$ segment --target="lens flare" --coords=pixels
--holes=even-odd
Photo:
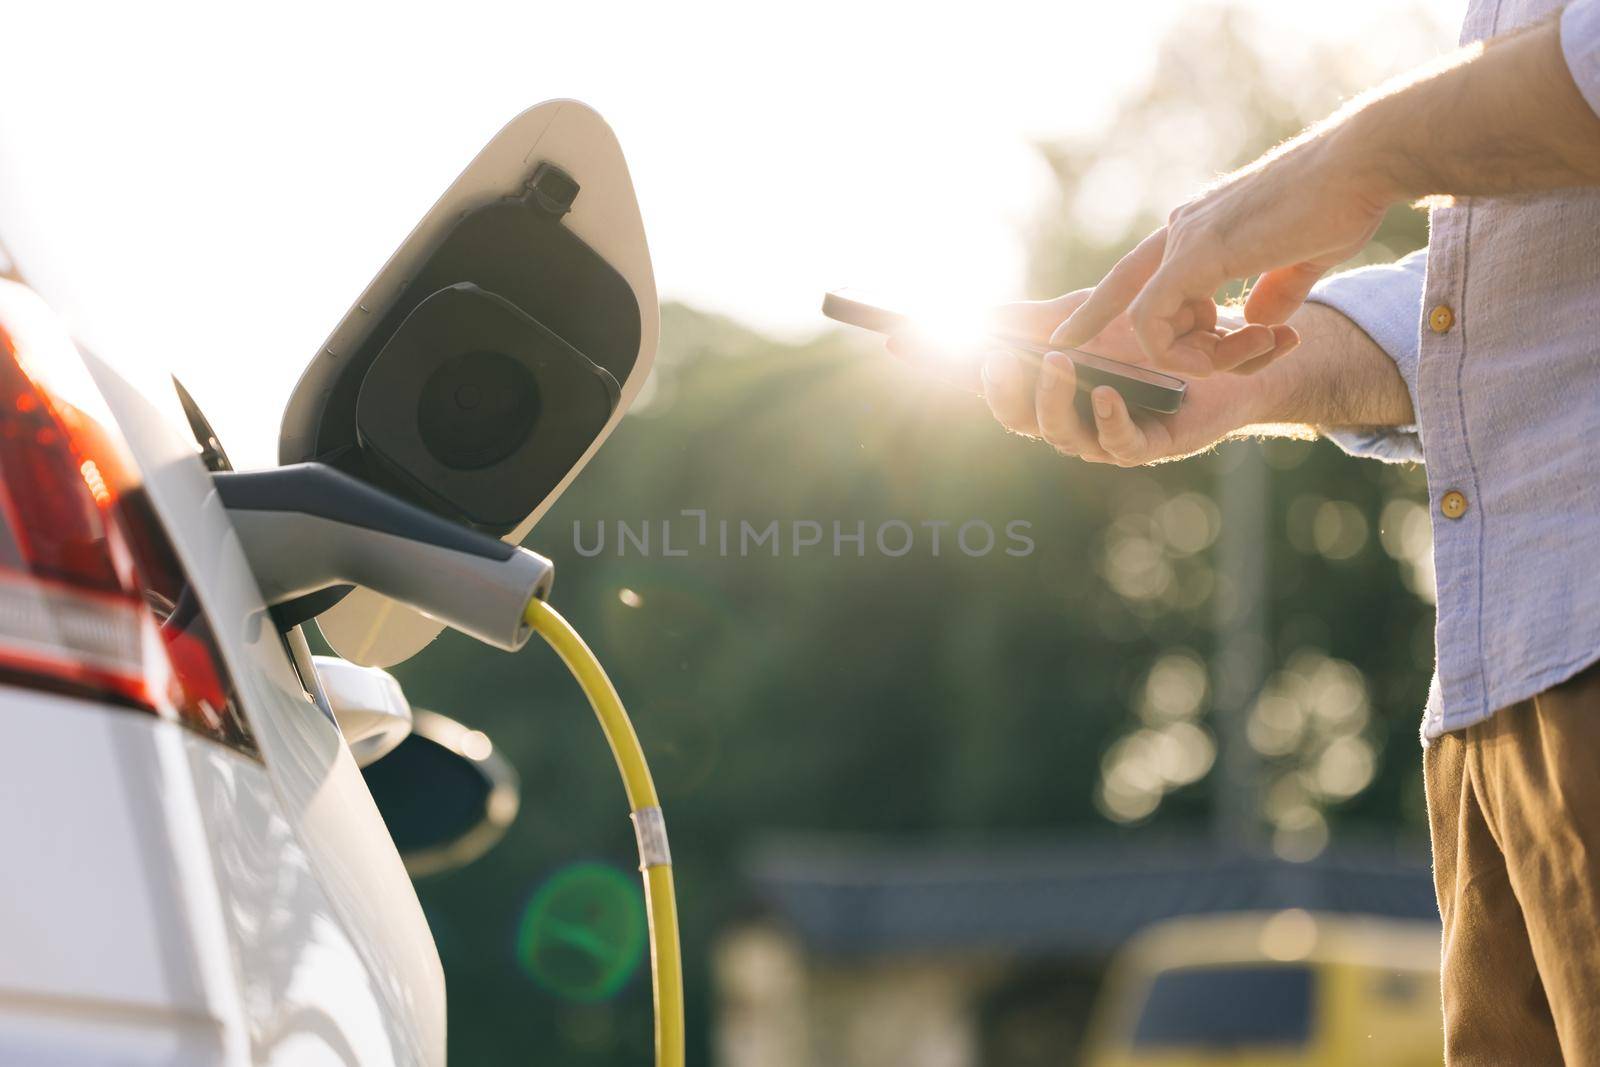
[[[642,892],[636,878],[604,863],[584,863],[570,866],[552,875],[535,893],[524,912],[517,935],[517,958],[521,968],[543,988],[565,999],[581,1002],[598,1002],[614,995],[639,971],[648,937]]]

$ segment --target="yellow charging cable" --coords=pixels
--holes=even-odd
[[[543,600],[533,599],[524,611],[524,620],[552,647],[578,682],[594,710],[621,774],[638,842],[648,922],[654,996],[656,1062],[659,1067],[682,1067],[685,1061],[684,1000],[680,949],[673,876],[664,821],[652,777],[637,735],[615,689],[597,658],[570,624]]]

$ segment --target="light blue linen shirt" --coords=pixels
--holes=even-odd
[[[1355,270],[1324,280],[1310,297],[1352,319],[1393,358],[1411,395],[1417,425],[1384,432],[1330,434],[1349,453],[1391,461],[1423,461],[1426,466],[1437,578],[1436,671],[1422,727],[1425,740],[1482,721],[1499,709],[1551,688],[1600,658],[1600,188],[1530,195],[1461,199],[1431,214],[1429,247],[1394,264]],[[1600,0],[1574,0],[1560,15],[1562,52],[1584,98],[1600,114]],[[1521,28],[1554,14],[1562,6],[1553,0],[1471,0],[1462,31],[1463,44]],[[1462,493],[1467,507],[1455,517],[1441,504],[1449,493]]]

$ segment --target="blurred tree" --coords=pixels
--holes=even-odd
[[[1426,515],[1419,473],[1355,462],[1323,442],[1236,443],[1190,462],[1131,472],[1063,461],[1043,446],[998,433],[980,401],[929,384],[861,337],[833,332],[805,345],[781,345],[725,320],[669,306],[651,392],[527,542],[558,562],[557,601],[607,662],[651,752],[674,836],[691,998],[691,1062],[710,1062],[707,951],[712,932],[739,905],[739,850],[755,836],[777,830],[891,834],[1130,832],[1135,825],[1184,834],[1207,818],[1212,760],[1207,659],[1218,604],[1233,596],[1211,559],[1222,522],[1212,490],[1242,450],[1263,449],[1273,472],[1269,577],[1273,681],[1250,734],[1278,776],[1264,794],[1289,848],[1315,846],[1324,821],[1386,833],[1420,825],[1414,731],[1430,664]],[[581,862],[633,869],[632,838],[609,754],[577,690],[550,655],[501,656],[449,634],[398,673],[412,699],[484,728],[524,775],[524,810],[505,841],[474,867],[418,884],[450,976],[452,1061],[477,1065],[645,1063],[649,1055],[649,984],[642,972],[612,1001],[565,997],[519,969],[516,932],[533,894]],[[1037,296],[1090,283],[1200,180],[1255,153],[1330,108],[1351,77],[1329,54],[1271,58],[1240,15],[1224,8],[1191,13],[1161,47],[1151,80],[1099,134],[1045,147],[1061,193],[1039,221],[1033,257]],[[1388,253],[1416,246],[1425,236],[1422,216],[1400,211],[1379,234]],[[958,526],[977,519],[1000,537],[991,551],[969,555],[954,540]],[[784,543],[740,552],[740,521],[761,529],[778,520]],[[1032,553],[1006,555],[1005,525],[1025,520]],[[618,539],[617,521],[652,532],[649,553]],[[794,522],[820,524],[822,544],[796,551]],[[949,521],[936,554],[926,522]],[[729,552],[719,550],[718,520],[733,525]],[[686,508],[707,513],[706,544]]]

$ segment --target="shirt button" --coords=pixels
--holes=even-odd
[[[1448,332],[1453,326],[1455,319],[1455,314],[1449,306],[1442,304],[1433,308],[1428,317],[1428,322],[1431,329],[1436,333],[1442,334]]]
[[[1468,507],[1468,500],[1464,494],[1456,490],[1450,490],[1443,495],[1440,501],[1440,511],[1447,519],[1459,519],[1466,511]]]

